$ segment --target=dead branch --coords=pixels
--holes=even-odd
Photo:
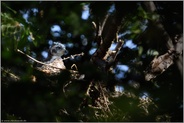
[[[155,57],[152,61],[147,69],[147,71],[145,73],[145,79],[146,81],[150,81],[150,80],[155,78],[159,75],[161,74],[171,66],[174,62],[173,63],[174,55],[169,53],[165,53],[165,54],[158,57]]]
[[[79,56],[83,56],[84,55],[83,51],[82,53],[73,55],[71,55],[68,57],[62,59],[62,60],[66,60],[71,58],[74,59],[74,57]]]
[[[117,44],[114,50],[112,51],[109,49],[105,57],[104,58],[104,59],[107,63],[107,68],[108,70],[110,66],[114,63],[118,53],[119,53],[119,51],[124,43],[124,41],[120,40],[117,42]]]

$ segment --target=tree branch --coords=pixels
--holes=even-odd
[[[17,49],[17,53],[18,52],[24,55],[34,61],[40,64],[48,66],[54,68],[61,70],[66,70],[68,69],[63,69],[58,67],[52,66],[54,65],[47,64],[37,60],[30,56],[21,51],[22,50]],[[68,70],[69,72],[75,75],[79,74],[78,73],[78,71],[72,70]],[[84,55],[84,53],[79,54],[73,55],[72,59],[74,56]],[[71,57],[67,57],[66,59],[65,57],[65,60],[69,58]],[[84,75],[81,75],[82,78]],[[80,80],[80,77],[79,78]]]
[[[112,15],[107,14],[103,22],[102,26],[103,27],[98,29],[102,29],[101,31],[102,41],[99,46],[95,53],[93,55],[91,59],[93,63],[97,64],[99,66],[104,70],[105,70],[107,65],[107,61],[106,61],[105,57],[108,52],[108,50],[112,43],[116,38],[117,34],[119,31],[121,24],[121,22],[123,17],[122,13],[120,16],[119,14],[121,13],[116,13]],[[96,42],[98,42],[97,40]]]
[[[162,32],[164,39],[168,42],[166,42],[168,50],[173,49],[174,49],[174,46],[172,41],[169,35],[165,29],[162,23],[161,23],[159,18],[153,21],[151,20],[148,21],[151,23],[156,23],[154,24],[160,31],[161,32]],[[143,2],[143,4],[145,6],[143,6],[146,11],[151,13],[155,13],[157,10],[155,5],[154,2],[150,1],[147,1]]]
[[[166,45],[169,53],[165,53],[165,54],[158,57],[159,58],[154,58],[150,64],[150,66],[146,72],[145,77],[146,80],[148,81],[154,78],[158,75],[159,75],[163,72],[171,65],[174,63],[174,59],[175,60],[181,75],[181,78],[183,74],[182,67],[183,69],[182,60],[182,56],[181,56],[183,48],[182,46],[183,42],[183,38],[181,35],[180,38],[177,42],[173,42],[171,38],[165,29],[159,18],[154,21],[150,20],[149,19],[150,23],[154,23],[154,24],[161,33],[162,34],[163,34],[164,41],[166,41]],[[147,2],[143,2],[144,8],[149,12],[153,13],[157,11],[155,4],[151,1],[145,1]]]

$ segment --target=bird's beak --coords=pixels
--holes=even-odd
[[[65,56],[68,52],[66,49],[64,52],[64,54]]]

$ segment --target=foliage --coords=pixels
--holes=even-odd
[[[155,56],[164,54],[169,50],[167,46],[168,36],[166,36],[162,29],[164,28],[173,41],[177,35],[183,35],[183,31],[181,27],[183,26],[182,9],[182,2],[153,2],[158,10],[153,12],[144,6],[144,2],[68,2],[64,1],[42,2],[11,2],[7,1],[2,3],[1,22],[1,57],[2,62],[1,66],[2,110],[1,121],[56,121],[60,122],[65,121],[122,121],[174,121],[181,122],[183,119],[183,91],[181,72],[177,65],[179,58],[175,60],[175,63],[154,79],[148,82],[144,78],[144,72]],[[44,62],[48,57],[44,57],[44,52],[49,55],[48,50],[50,46],[49,42],[61,42],[66,46],[67,52],[62,58],[71,57],[64,61],[67,70],[63,70],[59,75],[53,76],[49,76],[36,69],[37,63],[26,57],[25,54]],[[112,23],[107,19],[102,36],[103,41],[108,41],[107,37],[113,33],[113,39],[115,40],[110,42],[111,46],[118,44],[118,40],[124,41],[118,52],[114,62],[109,65],[109,69],[103,69],[104,62],[93,62],[94,51],[103,44],[97,40],[98,27],[102,26],[107,14],[111,15],[112,19],[115,19],[117,23]],[[80,75],[78,79],[73,79],[70,70],[77,71],[75,76]],[[89,17],[86,19],[82,18],[82,12],[89,12]],[[116,31],[112,30],[112,24],[118,27]],[[157,27],[159,22],[163,23],[163,28]],[[17,49],[24,51],[24,55],[17,51]],[[117,41],[114,34],[118,32]],[[84,52],[83,56],[75,55]],[[54,30],[56,27],[60,27],[60,29]]]

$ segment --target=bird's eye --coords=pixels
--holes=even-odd
[[[56,47],[56,49],[61,50],[59,49],[63,49],[60,47]]]

